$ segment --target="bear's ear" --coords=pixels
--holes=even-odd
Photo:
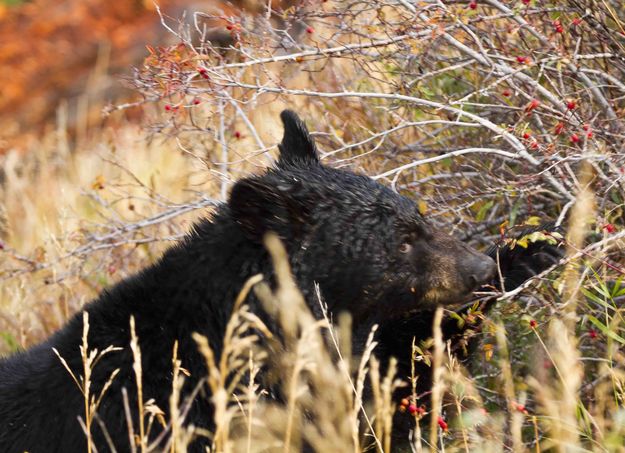
[[[232,217],[250,239],[261,242],[265,232],[272,231],[283,237],[289,229],[289,211],[286,197],[278,187],[272,186],[257,178],[245,178],[236,183],[232,189],[229,202],[229,206]]]
[[[280,151],[280,155],[278,163],[279,167],[285,164],[304,164],[319,163],[319,160],[315,143],[313,139],[310,135],[306,126],[296,113],[290,110],[283,110],[280,116],[284,126],[284,135],[281,144],[278,145]]]

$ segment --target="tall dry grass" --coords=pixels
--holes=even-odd
[[[275,266],[277,286],[273,292],[259,274],[249,280],[238,297],[224,337],[224,344],[220,360],[205,337],[195,337],[208,369],[207,383],[215,409],[214,431],[208,432],[185,425],[178,392],[181,387],[175,352],[173,362],[175,376],[168,424],[173,434],[167,448],[173,452],[183,451],[198,436],[208,436],[214,452],[288,452],[306,449],[319,452],[337,451],[418,451],[465,452],[622,451],[623,426],[618,418],[620,403],[614,392],[621,387],[622,372],[614,370],[612,377],[619,387],[598,387],[590,401],[582,393],[584,374],[576,333],[569,320],[576,314],[567,305],[547,322],[547,329],[531,328],[537,338],[547,360],[526,376],[527,386],[521,387],[514,373],[509,350],[510,341],[502,323],[495,324],[499,380],[488,392],[498,392],[506,402],[498,408],[487,407],[480,388],[451,351],[451,345],[444,341],[441,329],[443,309],[437,310],[430,359],[432,365],[433,383],[430,405],[425,412],[402,415],[414,418],[415,428],[403,442],[392,437],[393,421],[399,408],[392,395],[399,385],[393,361],[383,373],[375,357],[375,327],[360,357],[350,356],[350,321],[342,317],[337,326],[327,317],[315,319],[293,280],[284,247],[276,237],[269,235],[265,242]],[[252,289],[275,321],[277,330],[273,332],[242,303]],[[149,415],[143,414],[136,434],[138,451],[151,451],[142,420]],[[574,212],[588,214],[592,207],[589,196],[581,191]],[[135,373],[140,384],[141,376],[137,339],[133,336],[131,347],[135,356]],[[606,417],[606,407],[617,410],[617,417],[611,420]],[[87,383],[90,359],[96,352],[92,351],[85,356]],[[580,282],[565,273],[561,276],[566,284]],[[575,259],[576,253],[570,250],[568,261]],[[572,232],[581,226],[571,225]],[[422,422],[429,420],[425,430]]]
[[[588,220],[597,217],[593,200],[593,172],[582,166],[577,203],[572,207],[565,272],[541,286],[530,286],[521,293],[556,301],[547,317],[541,310],[539,324],[523,327],[535,337],[534,347],[539,350],[526,365],[518,362],[519,339],[505,334],[509,323],[484,322],[496,340],[492,349],[478,347],[474,354],[486,356],[495,380],[469,375],[437,329],[428,354],[434,379],[430,405],[421,413],[402,413],[393,395],[402,380],[410,385],[410,376],[396,376],[393,365],[383,370],[375,358],[375,331],[371,335],[361,357],[352,357],[348,319],[339,317],[333,326],[330,313],[322,320],[314,319],[292,281],[283,249],[272,238],[268,242],[280,284],[274,293],[256,277],[243,289],[227,331],[220,361],[205,339],[196,338],[207,363],[209,388],[216,408],[213,433],[184,425],[185,406],[178,396],[185,376],[174,351],[172,362],[175,377],[169,408],[154,408],[139,395],[140,407],[126,409],[143,413],[139,426],[129,428],[140,452],[158,449],[149,437],[155,417],[167,410],[170,432],[168,451],[183,452],[196,436],[208,436],[215,452],[298,451],[307,446],[315,451],[457,451],[470,452],[533,451],[621,451],[625,434],[623,399],[622,310],[619,303],[621,291],[603,257],[613,240],[587,248]],[[168,241],[177,237],[200,209],[181,214],[174,222],[148,224],[137,230],[142,236],[120,236],[127,243],[113,244],[86,257],[66,257],[78,244],[89,242],[89,235],[108,230],[110,218],[132,223],[175,209],[191,196],[184,188],[191,186],[219,193],[221,180],[205,180],[201,161],[182,152],[177,143],[149,144],[136,139],[134,128],[118,131],[108,144],[57,158],[66,164],[53,166],[55,155],[42,151],[39,160],[19,162],[14,155],[5,156],[6,179],[2,195],[7,218],[4,240],[10,257],[3,262],[2,305],[5,316],[5,349],[32,343],[57,326],[98,290],[155,257]],[[101,396],[89,394],[89,372],[103,351],[91,351],[83,344],[83,376],[71,376],[85,395],[84,430],[89,434]],[[271,332],[243,304],[244,296],[253,289],[280,326],[278,332]],[[396,417],[410,417],[415,428],[399,441],[392,434]],[[580,320],[595,329],[592,339],[588,330],[580,330]],[[40,319],[25,317],[29,309],[43,313]],[[55,196],[46,199],[37,196],[37,188]],[[601,305],[603,318],[589,302]],[[135,341],[133,350],[136,358],[141,354]],[[590,359],[599,365],[587,370]],[[281,402],[270,397],[280,391]],[[134,371],[140,384],[141,367]],[[52,165],[53,172],[40,171]],[[273,388],[267,382],[284,384]]]

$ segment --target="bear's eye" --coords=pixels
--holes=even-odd
[[[405,242],[401,244],[399,248],[400,253],[405,254],[409,253],[412,249],[412,245],[406,242]]]

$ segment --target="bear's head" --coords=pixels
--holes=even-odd
[[[277,165],[262,175],[242,179],[233,188],[229,202],[230,213],[250,240],[260,242],[265,232],[272,231],[279,235],[287,247],[294,275],[306,295],[310,295],[314,283],[319,284],[322,295],[332,311],[348,310],[357,322],[369,319],[387,319],[414,311],[430,310],[436,305],[464,302],[471,292],[494,277],[496,266],[491,258],[474,250],[431,225],[420,213],[415,202],[365,176],[342,170],[330,168],[320,163],[315,144],[302,121],[290,110],[280,114],[284,125],[284,138],[279,146],[280,156]]]

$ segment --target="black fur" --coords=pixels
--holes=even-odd
[[[489,248],[485,253],[498,262],[505,291],[512,291],[528,280],[559,262],[565,253],[559,237],[559,229],[549,222],[542,225],[522,228],[518,231],[509,231],[508,236]],[[399,359],[399,374],[401,378],[409,378],[411,371],[411,355],[413,339],[418,346],[420,341],[431,337],[434,310],[427,309],[405,314],[380,325],[380,344],[377,353],[384,357],[394,356]],[[479,328],[479,324],[471,326],[459,326],[457,317],[448,317],[443,319],[442,329],[445,339],[454,339],[463,335],[466,328]],[[429,368],[423,364],[416,374],[420,375],[418,393],[425,393],[430,389]],[[545,239],[531,242],[525,247],[518,245],[516,241],[536,232],[544,233]],[[501,289],[501,277],[497,275],[481,289],[487,293]],[[478,303],[480,312],[485,313],[496,300],[496,296],[482,298]],[[471,303],[449,308],[460,316],[465,313],[468,305],[475,305]]]
[[[224,331],[236,296],[247,278],[260,272],[271,280],[272,269],[261,239],[267,231],[275,231],[286,244],[293,273],[314,314],[321,316],[314,294],[314,284],[318,283],[331,311],[349,310],[354,320],[355,343],[361,342],[372,323],[382,324],[382,353],[398,355],[391,327],[408,313],[418,313],[419,322],[411,326],[413,334],[422,337],[429,335],[428,315],[437,304],[456,303],[466,299],[476,287],[494,278],[494,261],[434,228],[420,215],[413,200],[403,197],[365,176],[326,167],[319,162],[315,145],[302,121],[293,112],[285,111],[281,115],[285,128],[278,165],[261,175],[242,179],[233,188],[229,202],[219,207],[211,219],[202,220],[184,240],[166,252],[157,263],[111,288],[85,307],[90,319],[89,346],[101,350],[112,345],[124,349],[110,354],[96,366],[91,391],[96,396],[114,369],[121,369],[97,412],[120,452],[129,450],[127,428],[120,389],[127,388],[132,410],[136,407],[128,318],[134,316],[142,350],[144,400],[152,398],[161,409],[168,411],[172,372],[171,353],[175,341],[179,341],[179,356],[190,375],[183,390],[183,399],[207,373],[191,336],[194,331],[206,336],[219,355]],[[85,452],[86,440],[76,418],[83,415],[83,397],[51,348],[56,348],[77,376],[83,374],[79,348],[82,332],[82,314],[77,314],[65,327],[42,344],[0,362],[0,452]],[[212,409],[206,394],[196,399],[185,422],[211,429]],[[109,451],[97,422],[92,431],[99,453]],[[251,295],[247,301],[252,311],[264,317],[257,300]],[[199,452],[206,441],[199,439],[191,449]],[[135,413],[133,425],[138,426]]]
[[[282,143],[279,145],[280,153],[280,164],[283,165],[287,163],[297,164],[298,162],[303,163],[318,163],[319,161],[315,143],[311,137],[305,125],[295,112],[288,110],[284,110],[280,116],[284,126],[284,135]]]

